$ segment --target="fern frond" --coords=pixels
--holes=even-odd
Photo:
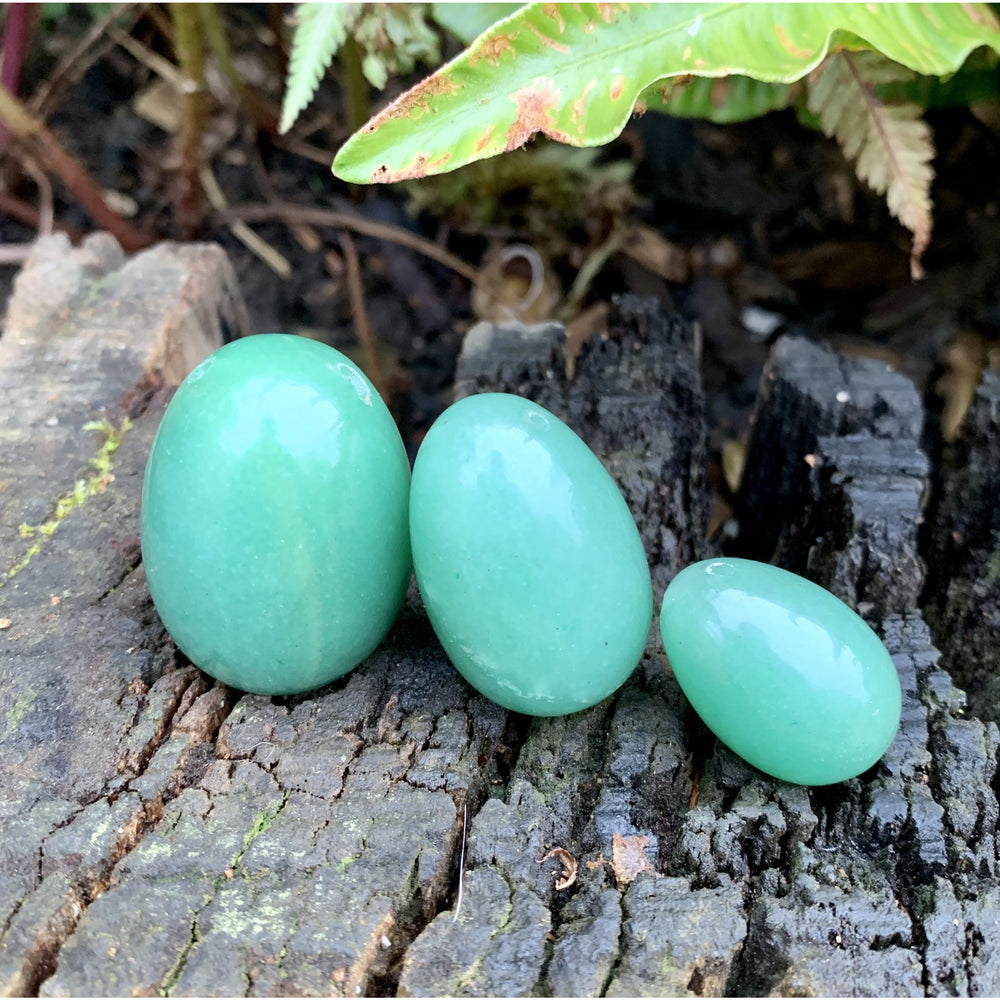
[[[912,78],[910,71],[872,52],[856,53],[841,51],[830,55],[809,78],[808,109],[818,115],[824,132],[835,137],[860,178],[879,194],[885,194],[889,211],[914,235],[911,256],[911,272],[915,279],[924,276],[919,260],[929,244],[932,228],[932,204],[930,192],[934,174],[931,164],[934,152],[931,130],[922,118],[922,110],[917,104],[887,104],[877,95],[876,86]]]
[[[361,4],[307,2],[297,4],[295,16],[296,23],[289,66],[288,77],[279,130],[282,134],[288,131],[313,98],[323,75],[354,25],[361,11]]]

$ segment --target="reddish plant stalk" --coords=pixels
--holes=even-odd
[[[65,149],[52,132],[39,121],[4,87],[0,85],[0,122],[5,124],[19,144],[46,170],[57,175],[96,224],[113,234],[125,250],[131,252],[150,245],[150,239],[108,207],[100,188],[80,161]]]
[[[34,17],[34,4],[26,3],[8,3],[2,45],[0,45],[0,84],[15,96],[19,90],[21,71],[31,36],[31,30]],[[6,147],[11,135],[10,129],[0,121],[0,153]]]

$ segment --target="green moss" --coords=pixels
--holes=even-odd
[[[76,481],[71,489],[54,501],[52,514],[46,521],[36,525],[22,523],[19,527],[19,534],[24,539],[33,541],[13,566],[0,576],[0,588],[30,564],[69,514],[95,496],[104,492],[110,480],[113,468],[113,456],[120,446],[125,433],[133,426],[131,420],[127,417],[116,427],[106,419],[85,424],[83,430],[103,433],[102,445],[88,463],[92,470],[89,475]]]
[[[204,897],[201,905],[192,914],[191,934],[181,951],[174,965],[165,978],[158,992],[161,997],[170,997],[178,983],[191,954],[202,938],[199,922],[200,915],[216,897],[230,878],[238,871],[241,860],[254,841],[271,827],[279,814],[284,810],[289,798],[289,793],[285,791],[279,803],[272,809],[266,809],[261,812],[245,835],[241,847],[233,856],[228,867],[230,874],[222,873],[211,880],[209,890]],[[253,923],[246,925],[253,929],[269,916],[258,905],[251,917]]]
[[[7,713],[6,722],[6,732],[13,735],[30,711],[36,699],[37,692],[29,689],[21,693]]]
[[[273,810],[265,810],[261,812],[250,829],[245,836],[241,847],[231,861],[229,867],[234,870],[238,869],[244,855],[254,841],[271,827],[279,814],[284,810],[289,798],[289,792],[285,791],[280,802]]]
[[[668,944],[664,951],[660,967],[660,975],[665,978],[672,973],[674,968],[672,959],[673,957],[672,947]]]

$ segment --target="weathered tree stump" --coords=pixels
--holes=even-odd
[[[917,529],[929,470],[917,444],[923,412],[911,386],[879,364],[849,361],[799,340],[777,346],[763,384],[740,511],[746,550],[812,576],[858,607],[884,636],[904,685],[903,727],[884,759],[861,778],[818,790],[765,778],[716,743],[688,707],[654,637],[630,682],[599,706],[566,718],[533,720],[505,712],[474,693],[446,662],[414,591],[392,633],[364,665],[319,693],[287,699],[246,696],[213,684],[174,650],[149,601],[138,550],[138,503],[145,457],[170,389],[207,350],[246,328],[226,258],[213,247],[160,247],[128,262],[102,237],[77,250],[45,240],[19,279],[0,346],[0,382],[8,405],[0,417],[0,830],[0,992],[5,994],[456,995],[985,994],[1000,992],[1000,891],[997,887],[996,726],[965,715],[962,696],[941,668],[920,611],[925,576]],[[468,334],[458,373],[458,394],[499,389],[527,394],[563,417],[605,462],[629,502],[647,549],[657,598],[680,567],[708,553],[703,409],[690,330],[647,303],[629,297],[616,304],[608,337],[585,346],[568,380],[561,329],[481,326]]]
[[[1000,722],[1000,522],[1000,373],[986,370],[956,441],[943,449],[940,477],[930,506],[926,535],[929,569],[926,593],[929,617],[949,671],[967,689],[972,707],[980,717]]]

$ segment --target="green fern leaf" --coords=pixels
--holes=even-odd
[[[910,71],[872,52],[853,53],[841,51],[828,57],[809,79],[808,109],[819,117],[824,133],[835,137],[858,174],[876,193],[885,194],[890,211],[914,236],[911,257],[911,271],[915,278],[922,276],[920,259],[930,240],[932,228],[932,205],[930,190],[934,175],[931,163],[934,153],[931,131],[922,118],[922,109],[914,103],[889,104],[880,99],[875,88],[879,85],[912,79]]]
[[[313,98],[321,80],[336,53],[343,44],[361,12],[361,4],[351,3],[344,4],[334,3],[308,2],[298,4],[296,11],[296,24],[289,67],[288,77],[279,130],[282,134],[288,131]]]

